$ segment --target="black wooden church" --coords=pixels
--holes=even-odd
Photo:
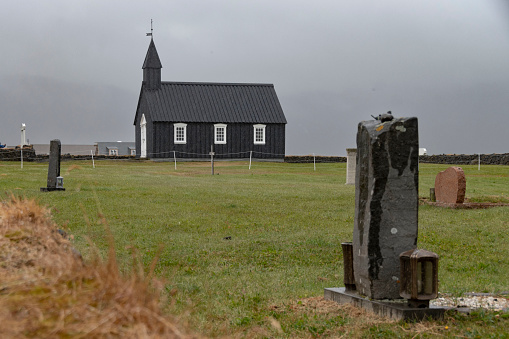
[[[134,122],[135,128],[136,156],[143,158],[171,158],[175,155],[179,158],[207,158],[213,144],[215,158],[249,158],[251,153],[253,158],[274,159],[284,159],[285,151],[285,126],[287,122],[274,88],[273,84],[175,82],[161,81],[161,63],[153,39],[151,40],[143,66],[143,80]]]

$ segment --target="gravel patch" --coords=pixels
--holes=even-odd
[[[439,294],[438,298],[430,301],[430,305],[441,307],[462,308],[467,308],[472,310],[477,309],[483,309],[497,311],[504,311],[509,312],[509,294],[505,294],[473,293],[469,293],[460,297],[456,297],[445,294]]]

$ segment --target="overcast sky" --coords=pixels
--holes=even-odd
[[[5,2],[0,13],[1,44],[0,63],[0,142],[15,145],[20,144],[20,125],[25,122],[29,143],[46,143],[57,138],[64,144],[92,144],[98,141],[134,141],[133,121],[142,80],[142,66],[149,43],[150,19],[154,20],[154,40],[163,66],[162,77],[164,81],[273,83],[288,121],[286,147],[286,154],[346,155],[345,148],[356,147],[357,123],[389,110],[397,117],[414,116],[419,118],[420,147],[426,147],[430,154],[455,153],[509,153],[509,6],[507,0],[354,0],[309,1],[289,0],[197,0],[176,1],[35,0]]]

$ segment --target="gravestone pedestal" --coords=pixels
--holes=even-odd
[[[377,120],[361,122],[358,127],[357,142],[356,205],[353,238],[354,268],[357,291],[361,294],[373,299],[400,299],[398,282],[400,272],[399,253],[416,248],[418,223],[418,125],[417,118],[399,118],[382,123]]]
[[[63,180],[60,176],[60,168],[61,148],[61,144],[60,140],[56,139],[55,140],[51,140],[50,145],[50,151],[48,171],[47,182],[47,186],[39,189],[44,192],[53,191],[65,191],[65,188],[61,187],[57,185],[58,179]]]

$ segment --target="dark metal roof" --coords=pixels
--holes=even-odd
[[[272,84],[264,84],[212,83],[167,82],[162,82],[161,88],[157,90],[142,89],[142,95],[147,102],[149,108],[152,121],[157,122],[182,122],[235,123],[287,123],[286,119]]]
[[[162,68],[162,65],[157,52],[153,39],[151,39],[151,40],[142,69],[149,68]]]

